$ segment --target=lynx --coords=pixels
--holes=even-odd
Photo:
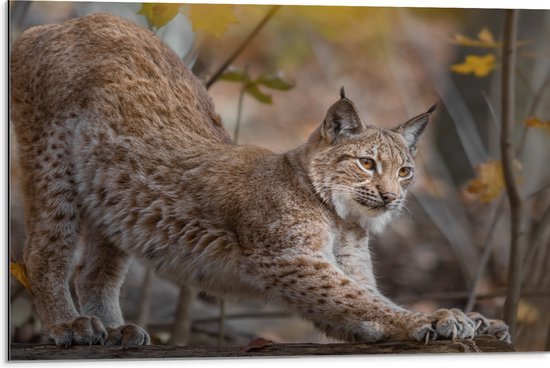
[[[508,341],[508,328],[503,322],[447,308],[426,314],[409,311],[391,302],[378,291],[368,246],[369,234],[380,231],[403,207],[405,194],[415,179],[414,159],[418,141],[430,119],[433,108],[390,130],[363,124],[351,100],[344,95],[329,108],[323,121],[302,146],[280,155],[253,145],[235,145],[227,134],[202,83],[192,75],[177,56],[152,33],[125,20],[106,14],[94,14],[55,25],[38,26],[27,31],[13,44],[11,56],[11,95],[12,119],[17,137],[24,192],[27,239],[24,256],[35,307],[45,335],[58,345],[87,344],[150,344],[148,333],[134,324],[125,324],[119,305],[119,290],[132,255],[148,262],[159,274],[214,294],[256,297],[285,306],[311,322],[329,336],[346,341],[421,340],[468,338],[487,333]],[[77,266],[74,253],[80,238],[85,251]],[[74,271],[77,299],[72,299],[68,282]]]

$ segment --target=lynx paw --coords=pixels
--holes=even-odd
[[[48,329],[48,337],[55,342],[55,344],[59,346],[68,347],[74,344],[81,345],[103,345],[107,338],[107,332],[99,318],[92,316],[80,316],[69,322],[57,324]]]
[[[150,338],[148,334],[145,330],[138,326],[133,324],[126,324],[128,325],[123,325],[116,328],[108,328],[108,337],[105,343],[107,345],[150,345]]]
[[[411,336],[414,340],[421,341],[425,342],[426,345],[430,340],[434,340],[437,338],[437,334],[431,323],[427,323],[421,325],[414,328],[411,334]]]
[[[461,311],[457,309],[440,309],[430,315],[435,329],[440,339],[463,339],[467,338],[471,339],[475,336],[476,324],[467,316]]]
[[[490,325],[486,333],[490,335],[494,336],[500,340],[505,341],[509,343],[511,343],[511,338],[508,327],[503,321],[499,320],[489,320],[490,324]]]
[[[476,325],[476,336],[486,334],[494,336],[500,340],[505,341],[509,343],[511,342],[511,338],[508,330],[508,326],[501,320],[491,320],[484,317],[480,314],[476,312],[471,312],[473,313],[468,313],[468,317],[473,320]]]

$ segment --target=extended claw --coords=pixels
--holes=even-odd
[[[481,321],[483,320],[478,320],[475,326],[474,331],[478,332],[477,331],[483,322]]]
[[[511,342],[510,334],[507,332],[503,332],[496,335],[496,337],[501,341],[505,341],[509,343]]]
[[[428,345],[428,342],[431,340],[435,340],[437,336],[437,333],[434,331],[427,331],[425,337],[425,345]]]
[[[457,325],[453,325],[452,331],[451,340],[455,341],[458,335]]]

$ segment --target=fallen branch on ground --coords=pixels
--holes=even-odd
[[[426,346],[423,342],[405,341],[399,341],[370,344],[361,343],[319,344],[300,343],[294,344],[270,344],[260,348],[247,351],[242,351],[241,347],[199,346],[189,347],[161,345],[153,346],[76,346],[66,349],[51,345],[11,344],[9,360],[64,360],[87,359],[150,359],[173,358],[226,357],[246,357],[329,355],[403,354],[452,353],[511,352],[515,351],[512,345],[488,336],[483,336],[472,340],[442,341],[431,341]]]

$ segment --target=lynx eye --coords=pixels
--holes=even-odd
[[[400,178],[406,178],[412,175],[412,169],[408,167],[403,167],[399,170],[398,174]]]
[[[364,169],[369,170],[374,170],[376,166],[376,164],[374,160],[370,158],[360,158],[359,160]]]

